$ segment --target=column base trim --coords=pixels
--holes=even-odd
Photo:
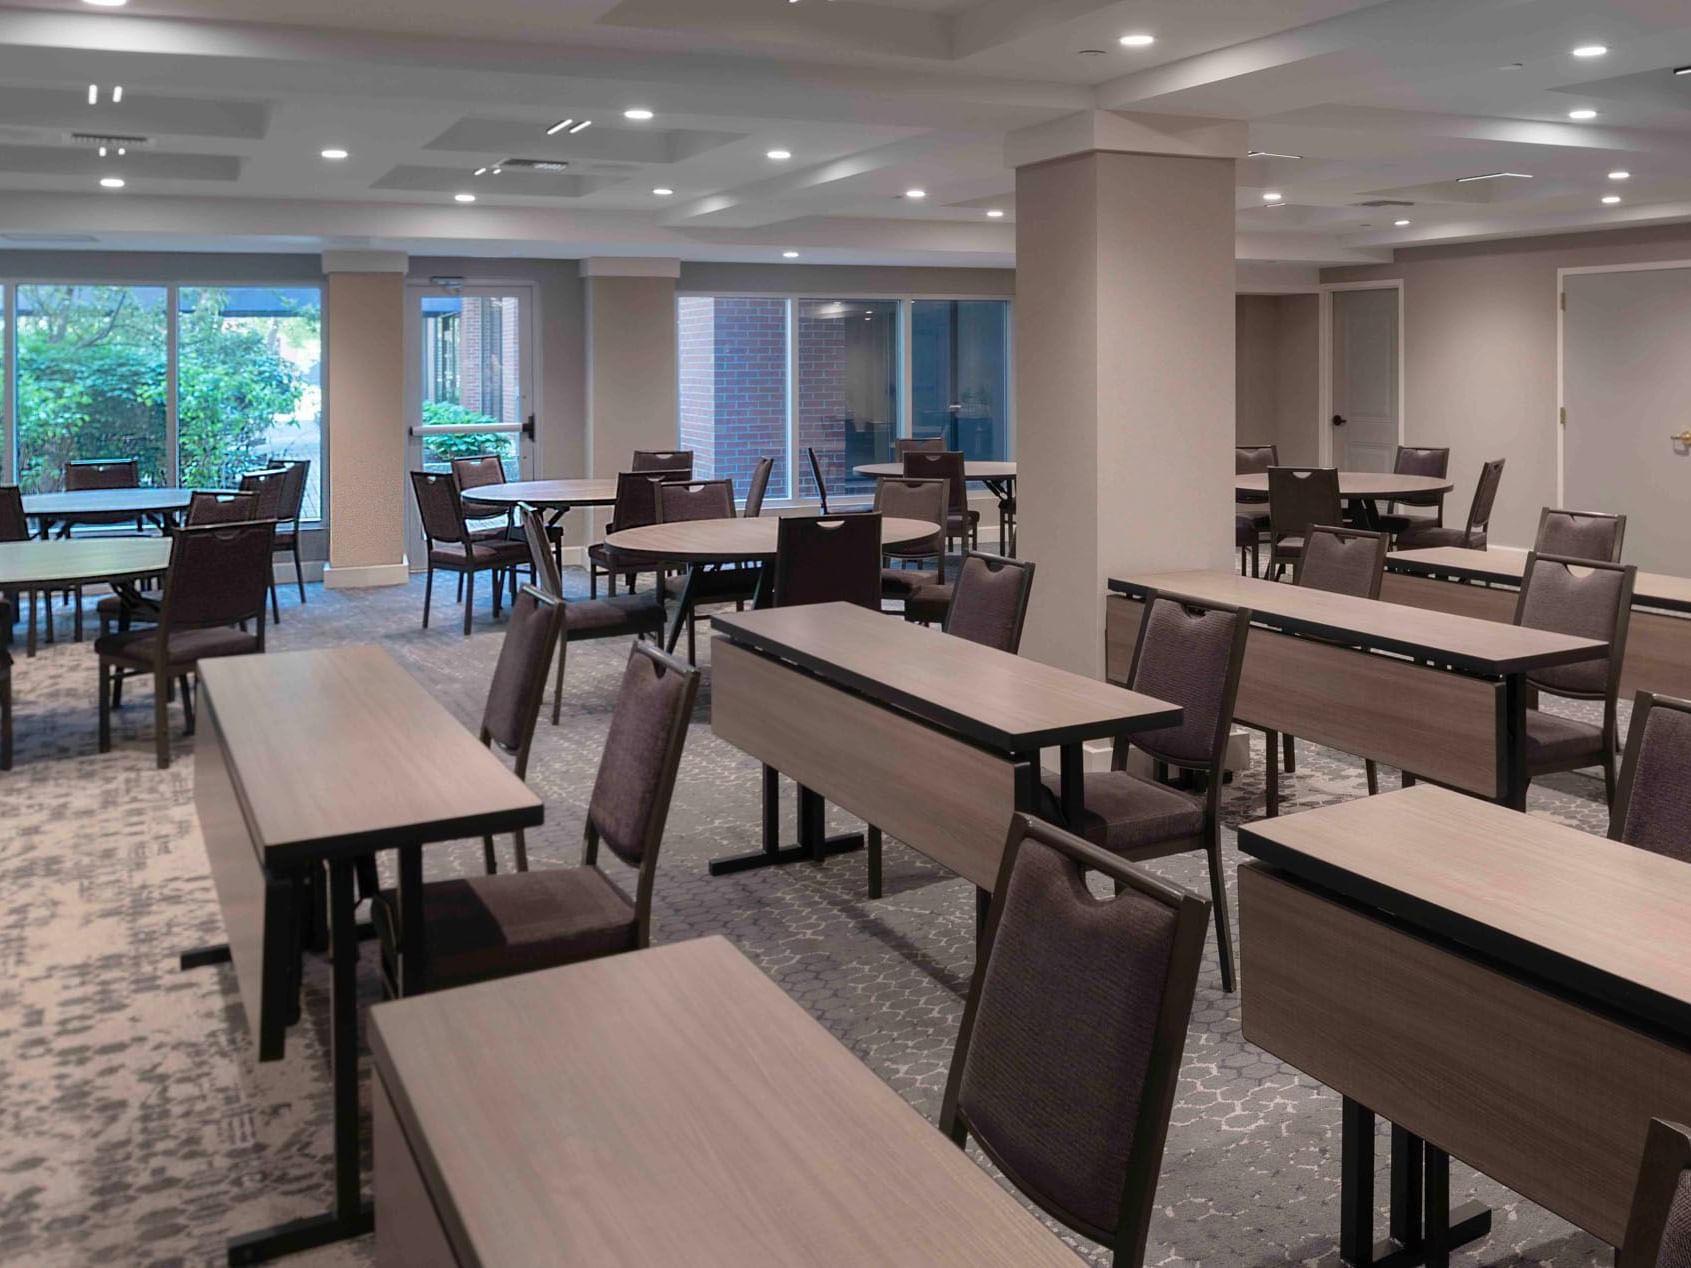
[[[332,564],[324,564],[322,578],[325,589],[346,589],[404,585],[409,583],[410,570],[407,562],[402,560],[398,563],[360,566],[336,566]]]

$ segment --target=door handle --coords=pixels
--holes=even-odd
[[[1332,416],[1331,422],[1333,426],[1338,427],[1346,425],[1348,421],[1343,415],[1336,414]]]
[[[1668,435],[1670,440],[1680,445],[1691,447],[1691,428],[1680,433]]]
[[[522,435],[531,442],[535,439],[535,416],[531,412],[522,426]]]

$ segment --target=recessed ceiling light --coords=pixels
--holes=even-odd
[[[99,91],[98,85],[92,83],[88,85],[87,96],[87,101],[89,105],[95,105],[98,103]]]
[[[587,129],[592,125],[590,120],[584,120],[569,129],[568,135],[575,135]]]
[[[1077,51],[1077,55],[1085,57],[1104,56],[1107,51],[1103,49],[1093,48],[1084,48]]]
[[[1691,66],[1676,67],[1672,72],[1673,75],[1678,76],[1691,75]]]
[[[1456,183],[1467,183],[1495,179],[1511,178],[1522,179],[1533,179],[1531,174],[1506,171],[1498,171],[1457,178]]]
[[[105,177],[100,179],[99,183],[103,188],[114,189],[124,188],[126,183],[124,179],[119,177]]]
[[[492,174],[496,176],[503,174],[503,168],[498,166],[492,167]]]
[[[771,160],[778,161],[785,161],[792,157],[791,152],[783,149],[775,149],[767,152],[766,157]]]
[[[1600,201],[1604,204],[1611,205],[1620,203],[1622,200],[1621,195],[1611,194],[1602,197]]]
[[[1579,58],[1593,58],[1603,56],[1609,51],[1607,45],[1597,44],[1590,44],[1577,47],[1571,50],[1572,55]]]
[[[624,118],[635,121],[647,121],[654,118],[654,111],[644,108],[633,108],[624,111]]]
[[[673,196],[675,191],[671,188],[665,187],[656,187],[651,191],[655,196],[664,197]]]
[[[489,169],[486,165],[475,170],[473,174],[474,176],[479,177],[487,173]]]
[[[1261,194],[1262,200],[1266,202],[1280,202],[1283,198],[1283,194],[1276,191],[1267,191]]]
[[[113,103],[121,103],[123,99],[124,90],[121,85],[116,85],[112,90],[112,98]]]
[[[327,160],[343,160],[349,158],[349,152],[343,148],[328,148],[321,151],[321,157]]]
[[[1006,213],[1001,209],[990,209],[986,212],[987,218],[1003,218]]]
[[[925,189],[917,188],[913,188],[905,191],[903,196],[907,199],[918,200],[925,199],[927,193]]]
[[[472,203],[476,201],[476,194],[465,192],[454,194],[455,201],[462,203]]]
[[[1567,117],[1572,120],[1588,120],[1597,117],[1598,112],[1594,109],[1586,108],[1581,108],[1569,111]]]
[[[550,136],[556,134],[573,125],[576,121],[571,117],[560,120],[546,129],[546,135]]]
[[[1616,170],[1608,173],[1608,179],[1612,181],[1624,181],[1630,179],[1631,173],[1626,170]]]
[[[800,252],[791,250],[782,252],[783,258],[790,259],[795,259],[800,257]]]
[[[1397,227],[1405,227],[1411,225],[1411,220],[1405,218],[1401,218],[1394,221],[1394,225]]]
[[[1247,153],[1247,158],[1259,158],[1266,157],[1292,159],[1302,159],[1304,156],[1296,154],[1272,152],[1257,150],[1252,150]]]
[[[1128,47],[1146,47],[1155,43],[1155,37],[1146,33],[1132,33],[1120,37],[1119,44]]]
[[[84,0],[84,3],[97,7],[124,7],[128,2],[128,0]]]

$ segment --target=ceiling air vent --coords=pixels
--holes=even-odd
[[[1393,199],[1373,199],[1353,204],[1357,206],[1374,208],[1393,207],[1411,207],[1415,205],[1413,201]]]
[[[83,147],[136,150],[151,147],[154,143],[152,138],[146,136],[95,134],[80,132],[69,133],[70,144]]]
[[[516,158],[511,158],[498,165],[508,170],[524,170],[545,173],[562,173],[569,169],[569,163],[563,160]]]

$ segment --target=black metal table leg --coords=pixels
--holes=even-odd
[[[1391,1128],[1390,1211],[1390,1236],[1401,1247],[1411,1248],[1420,1245],[1423,1231],[1423,1180],[1424,1142],[1394,1123]]]
[[[681,633],[685,629],[693,607],[697,585],[698,567],[688,565],[684,586],[676,607],[665,642],[665,650],[673,654]],[[658,582],[660,595],[663,587],[662,576],[660,571]]]
[[[799,840],[795,845],[782,846],[779,842],[779,772],[765,763],[763,790],[763,844],[759,850],[717,858],[710,861],[708,870],[713,877],[805,860],[817,862],[830,855],[846,853],[863,848],[865,841],[863,834],[847,834],[831,837],[825,835],[825,800],[817,793],[799,785]]]
[[[356,976],[358,936],[354,923],[353,865],[349,859],[329,863],[332,937],[331,1043],[334,1119],[334,1209],[329,1213],[284,1223],[269,1229],[230,1240],[227,1261],[232,1265],[254,1264],[368,1234],[374,1227],[373,1207],[363,1200],[360,1166]]]
[[[1512,674],[1505,677],[1503,735],[1500,755],[1504,765],[1504,791],[1503,804],[1513,809],[1525,811],[1528,782],[1526,768],[1526,702],[1528,688],[1523,674]]]
[[[1449,1204],[1449,1156],[1396,1124],[1392,1126],[1390,1186],[1390,1238],[1374,1242],[1374,1150],[1376,1117],[1372,1110],[1347,1097],[1343,1099],[1341,1127],[1341,1209],[1340,1250],[1342,1259],[1353,1268],[1447,1268],[1451,1250],[1489,1235],[1492,1213],[1480,1203],[1470,1203],[1453,1213]]]
[[[1060,746],[1060,768],[1061,802],[1065,822],[1071,830],[1077,831],[1084,805],[1084,753],[1082,745],[1077,743]]]
[[[1374,1180],[1374,1141],[1375,1115],[1368,1108],[1346,1097],[1341,1107],[1341,1169],[1340,1254],[1344,1261],[1356,1268],[1363,1268],[1373,1262]]]

